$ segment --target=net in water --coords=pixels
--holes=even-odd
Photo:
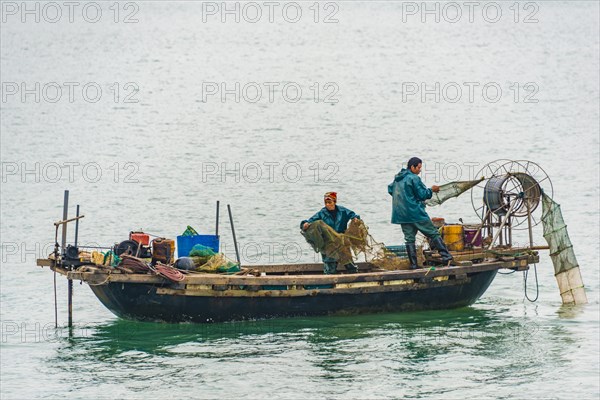
[[[544,193],[542,193],[542,213],[543,235],[549,245],[550,251],[550,256],[552,260],[556,274],[566,271],[579,266],[567,230],[567,225],[565,224],[559,204],[553,201],[553,199]]]

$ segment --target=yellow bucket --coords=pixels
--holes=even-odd
[[[449,250],[456,251],[460,251],[464,250],[464,230],[463,225],[446,225],[442,227],[442,237],[444,242]]]

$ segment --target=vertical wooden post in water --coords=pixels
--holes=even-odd
[[[239,265],[241,269],[241,262],[239,253],[237,243],[232,215],[231,208],[229,204],[227,206],[232,232],[237,261],[238,263],[238,267]]]
[[[72,309],[73,287],[73,281],[70,279],[68,279],[68,327],[71,328],[73,323]],[[78,241],[79,219],[76,219],[75,224],[75,230],[74,247],[77,248]],[[80,207],[78,204],[76,207],[76,217],[80,217]]]
[[[73,285],[73,281],[70,279],[68,279],[68,327],[72,327],[72,303]],[[66,221],[68,218],[68,203],[69,191],[65,189],[65,194],[63,214],[63,221]],[[66,247],[67,227],[67,223],[65,222],[63,223],[62,247],[63,255],[66,254]]]

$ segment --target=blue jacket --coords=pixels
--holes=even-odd
[[[392,217],[391,222],[394,224],[411,223],[424,221],[430,219],[425,210],[425,205],[424,201],[432,197],[432,190],[426,187],[418,176],[407,169],[403,168],[395,177],[394,181],[388,185],[388,192],[392,197]]]
[[[361,218],[355,212],[344,207],[336,204],[337,214],[335,220],[332,217],[330,212],[324,207],[314,215],[307,220],[303,220],[300,224],[301,229],[305,222],[311,223],[315,221],[320,220],[324,221],[327,225],[331,226],[336,232],[341,233],[345,233],[349,221],[354,218]]]

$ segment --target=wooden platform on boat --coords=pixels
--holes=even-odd
[[[304,264],[254,265],[250,267],[261,272],[265,276],[239,275],[225,275],[193,272],[186,274],[182,282],[173,282],[157,275],[124,273],[118,270],[88,266],[71,271],[60,266],[54,266],[53,260],[43,259],[38,260],[38,265],[47,266],[70,279],[85,282],[91,286],[104,285],[111,283],[143,284],[160,286],[156,293],[165,294],[191,296],[197,295],[278,296],[306,295],[306,291],[349,293],[358,292],[362,293],[398,290],[401,284],[406,290],[412,285],[421,286],[441,284],[446,281],[464,281],[472,274],[500,269],[527,270],[530,264],[540,261],[537,252],[517,257],[502,257],[496,260],[472,264],[466,261],[463,266],[443,267],[427,267],[415,270],[374,270],[374,266],[366,263],[358,263],[359,269],[367,271],[362,273],[327,275],[322,274],[322,263]]]
[[[415,270],[381,270],[370,264],[358,263],[360,273],[352,274],[323,275],[323,264],[252,265],[248,267],[260,272],[260,276],[211,274],[194,272],[187,273],[181,282],[173,282],[159,275],[127,273],[115,268],[83,266],[71,271],[48,259],[38,259],[38,265],[47,266],[70,279],[85,282],[105,307],[121,318],[144,321],[207,323],[283,317],[357,314],[361,313],[419,311],[456,308],[471,305],[480,298],[490,285],[500,269],[527,270],[530,264],[540,261],[537,252],[529,250],[525,253],[512,251],[516,256],[498,254],[495,259],[477,263],[462,261],[459,267],[427,267]]]

